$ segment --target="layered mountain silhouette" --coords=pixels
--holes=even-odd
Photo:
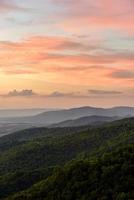
[[[116,120],[117,118],[118,120],[118,117],[114,117],[100,116],[88,116],[86,117],[82,117],[77,119],[69,120],[64,121],[56,124],[51,125],[51,127],[71,127],[86,126],[90,125],[93,126],[100,125],[107,122],[111,122]]]
[[[81,108],[76,108],[68,109],[53,111],[44,112],[40,114],[32,116],[20,117],[1,118],[0,121],[0,122],[9,123],[30,123],[35,124],[48,125],[57,123],[68,120],[72,120],[77,119],[82,117],[93,116],[113,117],[117,116],[122,118],[134,116],[134,107],[123,107],[105,108],[86,107],[79,107]]]

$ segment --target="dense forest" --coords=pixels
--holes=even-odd
[[[133,175],[132,170],[133,172],[133,166],[134,150],[132,144],[127,146],[123,147],[116,150],[111,153],[106,153],[98,159],[84,160],[78,161],[73,162],[58,170],[51,176],[47,179],[40,182],[32,187],[28,190],[20,193],[8,198],[9,200],[26,199],[32,200],[36,199],[45,200],[72,200],[77,199],[82,200],[86,200],[90,199],[93,200],[97,199],[102,200],[108,199],[106,200],[114,199],[123,200],[134,199],[134,193],[131,192],[134,190],[134,184]]]
[[[130,118],[105,124],[97,127],[93,127],[61,128],[40,128],[30,129],[19,132],[0,138],[0,199],[21,199],[29,199],[64,200],[86,200],[90,199],[96,200],[123,199],[130,200],[134,198],[133,190],[134,180],[132,175],[134,163],[133,162],[134,144],[134,118]]]

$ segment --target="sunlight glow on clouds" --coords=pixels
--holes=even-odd
[[[134,48],[134,1],[132,0],[45,0],[31,0],[27,1],[15,0],[0,0],[0,29],[1,27],[0,39],[0,107],[8,105],[19,105],[19,100],[23,107],[30,104],[30,99],[34,99],[31,106],[35,107],[39,105],[49,107],[49,102],[53,108],[57,105],[68,106],[73,104],[80,105],[88,104],[106,106],[111,106],[116,104],[134,105]],[[3,95],[7,95],[6,102],[2,103]],[[106,98],[103,104],[102,100],[102,96]],[[59,102],[55,103],[57,96]],[[35,103],[35,98],[38,102],[38,104]],[[49,97],[53,97],[50,102]],[[25,98],[29,95],[31,98]],[[23,88],[31,88],[26,90]],[[110,100],[109,96],[113,97]],[[68,101],[65,99],[71,99]]]

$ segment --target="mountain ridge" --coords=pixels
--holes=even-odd
[[[76,119],[82,117],[94,115],[104,116],[111,117],[117,116],[115,117],[121,117],[134,116],[134,107],[122,107],[104,108],[87,107],[89,106],[85,107],[81,107],[77,108],[65,109],[61,110],[44,112],[40,114],[29,117],[7,118],[0,119],[0,122],[4,122],[5,123],[9,122],[14,123],[31,123],[48,125],[57,123],[68,120]]]
[[[87,116],[71,120],[62,121],[62,122],[55,124],[49,126],[52,127],[71,127],[86,126],[96,126],[104,124],[102,123],[111,122],[119,119],[121,118],[119,118],[115,116],[116,117],[112,117],[102,116],[94,115],[92,116]]]

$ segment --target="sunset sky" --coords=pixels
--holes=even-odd
[[[0,0],[0,108],[24,108],[45,107],[50,108],[87,106],[108,107],[121,105],[134,106],[134,0]]]

